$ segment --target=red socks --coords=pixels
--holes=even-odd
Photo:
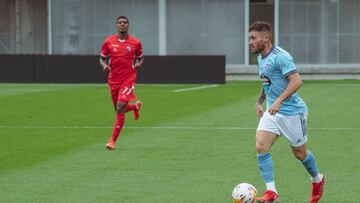
[[[116,119],[113,130],[112,139],[115,143],[120,133],[125,121],[125,114],[123,113],[116,113]],[[125,112],[132,111],[136,109],[136,105],[134,104],[128,104],[125,109]]]
[[[123,126],[124,125],[125,117],[124,113],[117,113],[116,115],[116,119],[113,130],[112,139],[115,143],[120,133]]]

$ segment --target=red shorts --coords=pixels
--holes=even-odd
[[[128,85],[121,84],[123,85],[117,85],[113,84],[109,85],[111,95],[113,104],[114,104],[114,107],[118,101],[125,102],[127,103],[131,101],[135,101],[136,99],[136,95],[134,94],[135,84],[136,83],[133,83]]]

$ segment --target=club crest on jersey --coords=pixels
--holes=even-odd
[[[268,71],[270,67],[270,65],[269,64],[265,64],[265,69]]]
[[[131,52],[131,48],[132,47],[128,46],[127,47],[128,52]]]

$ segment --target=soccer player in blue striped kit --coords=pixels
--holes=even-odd
[[[262,197],[257,198],[257,202],[264,203],[273,203],[279,201],[279,196],[275,186],[272,157],[270,151],[271,147],[282,134],[287,139],[296,158],[300,161],[311,176],[312,184],[312,190],[310,198],[310,202],[315,203],[321,199],[325,182],[325,176],[319,172],[314,155],[308,150],[306,145],[307,139],[307,118],[308,110],[304,101],[300,98],[296,92],[302,86],[302,81],[290,54],[280,47],[272,45],[272,33],[270,23],[259,21],[249,26],[249,46],[252,53],[257,55],[259,74],[263,84],[258,98],[255,104],[256,112],[260,119],[256,134],[256,146],[258,163],[261,174],[266,185],[266,190]],[[266,99],[266,110],[263,111],[262,104]]]

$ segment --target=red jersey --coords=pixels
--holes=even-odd
[[[101,49],[101,57],[110,57],[110,66],[111,70],[109,75],[108,82],[110,85],[113,84],[134,83],[136,80],[136,71],[134,68],[134,62],[136,58],[141,58],[143,55],[142,45],[140,40],[128,34],[127,38],[121,41],[118,35],[113,35],[108,37],[104,42]]]

